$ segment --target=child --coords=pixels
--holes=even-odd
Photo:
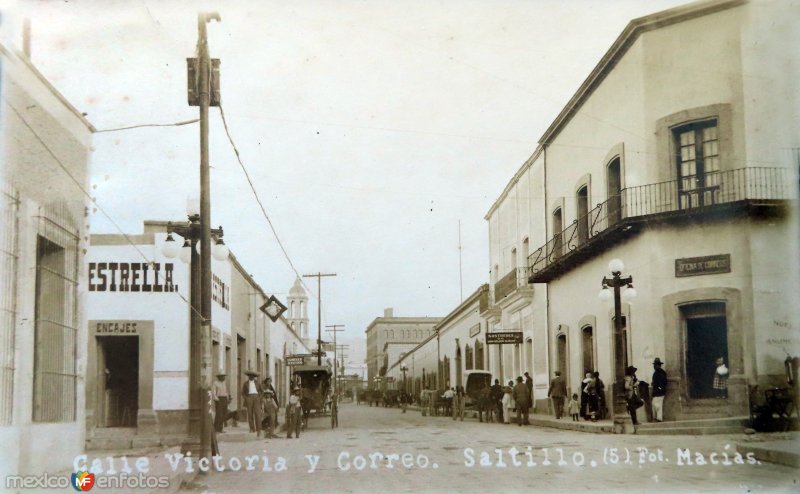
[[[574,421],[579,421],[578,417],[579,417],[580,406],[578,400],[578,395],[575,393],[573,393],[572,397],[568,404],[568,410]]]

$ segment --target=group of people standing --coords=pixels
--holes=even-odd
[[[264,438],[277,438],[275,431],[278,425],[278,411],[280,407],[275,389],[272,384],[271,378],[267,377],[261,383],[256,379],[260,376],[255,371],[246,371],[247,378],[240,391],[243,398],[250,432],[255,433],[257,437],[261,437],[262,433]],[[215,406],[214,428],[217,433],[223,432],[225,422],[231,414],[228,410],[229,396],[225,379],[227,374],[219,373],[212,389],[212,396]],[[298,439],[302,415],[299,387],[294,387],[286,405],[286,420],[287,438],[291,437],[293,432]]]

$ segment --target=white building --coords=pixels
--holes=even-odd
[[[192,380],[190,366],[190,266],[177,258],[169,259],[162,252],[167,233],[167,222],[147,221],[142,235],[92,235],[87,261],[89,300],[89,326],[87,388],[87,415],[88,443],[91,448],[122,447],[155,444],[179,444],[188,437],[190,420],[189,387]],[[287,354],[309,352],[302,341],[283,318],[273,324],[261,310],[268,297],[232,254],[222,261],[212,258],[212,366],[214,374],[225,373],[231,400],[230,409],[242,411],[244,407],[240,391],[248,371],[257,371],[262,378],[271,377],[282,404],[286,400],[290,374],[285,368],[284,359]]]
[[[798,286],[797,172],[800,152],[796,52],[799,15],[789,3],[733,1],[697,2],[631,21],[542,137],[531,158],[522,165],[488,213],[495,305],[486,313],[491,327],[521,329],[526,337],[525,349],[513,349],[502,361],[516,370],[533,369],[537,385],[537,405],[544,405],[547,378],[556,370],[564,371],[571,392],[577,391],[584,371],[598,369],[610,393],[615,374],[628,365],[638,366],[640,380],[651,381],[653,357],[661,357],[669,377],[665,419],[672,420],[748,414],[748,395],[757,400],[764,388],[784,383],[783,358],[800,350],[791,334],[800,324],[797,302]],[[597,299],[600,285],[610,259],[623,259],[639,296],[622,307],[623,331],[612,346],[614,310]],[[728,398],[715,398],[712,386],[716,358],[723,357],[729,367]],[[524,287],[525,275],[533,285]]]
[[[0,316],[0,444],[4,445],[0,454],[0,478],[13,474],[39,474],[63,469],[63,460],[82,452],[84,437],[84,377],[86,366],[85,272],[82,268],[87,231],[86,207],[88,203],[88,164],[93,127],[31,64],[27,56],[0,45],[0,127],[2,134],[0,145]]]

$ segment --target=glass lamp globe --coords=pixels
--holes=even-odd
[[[191,261],[191,244],[189,240],[185,240],[184,244],[180,251],[180,257],[181,261],[188,265]]]
[[[220,237],[216,242],[212,248],[212,256],[218,261],[224,261],[228,259],[229,249]]]
[[[164,256],[170,259],[173,259],[179,254],[180,248],[170,232],[167,237],[162,247],[162,252]]]
[[[624,269],[624,264],[622,260],[618,259],[612,259],[609,263],[608,267],[610,272],[613,273],[621,273]]]
[[[196,216],[200,214],[200,201],[198,197],[194,197],[187,198],[186,206],[187,216]]]
[[[628,284],[626,288],[622,292],[621,296],[623,300],[629,300],[634,298],[638,295],[632,284]]]
[[[607,287],[605,287],[598,293],[598,297],[601,301],[606,302],[610,301],[613,297],[612,290]]]

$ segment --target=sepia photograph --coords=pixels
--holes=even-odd
[[[800,0],[297,0],[0,0],[0,493],[451,493],[517,492],[800,493]]]

